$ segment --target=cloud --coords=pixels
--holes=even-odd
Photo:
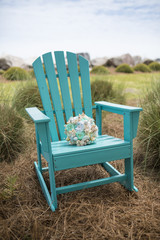
[[[109,56],[122,54],[126,52],[154,58],[160,56],[159,42],[160,36],[159,28],[160,18],[160,4],[159,0],[153,0],[149,2],[145,0],[126,1],[122,0],[79,0],[75,1],[71,0],[22,0],[0,0],[0,30],[1,34],[0,43],[0,52],[5,52],[22,57],[27,57],[35,55],[40,55],[46,51],[61,50],[68,50],[76,52],[87,51],[91,54],[91,57],[102,56]]]

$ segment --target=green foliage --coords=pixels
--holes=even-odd
[[[149,68],[153,71],[160,71],[160,63],[156,62],[153,62],[149,64]]]
[[[15,194],[16,193],[17,185],[17,176],[9,176],[6,180],[4,185],[3,188],[3,189],[0,194],[0,198],[2,198],[4,200],[12,198]]]
[[[146,72],[151,72],[150,68],[145,64],[137,64],[134,68],[135,71]]]
[[[144,161],[145,167],[147,166],[155,168],[160,168],[160,93],[160,81],[157,81],[153,83],[151,88],[147,92],[142,103],[143,113],[142,111],[141,115],[138,138],[139,139],[139,143],[141,150],[141,152],[143,148],[144,156]]]
[[[1,104],[0,107],[0,155],[0,161],[4,161],[2,160],[9,162],[13,160],[17,155],[20,152],[24,149],[25,138],[24,137],[24,126],[23,121],[21,117],[17,115],[17,113],[13,108],[6,104]]]
[[[5,71],[1,69],[0,70],[0,75],[3,75]]]
[[[133,73],[134,72],[132,68],[127,64],[121,64],[116,68],[116,72],[130,73]]]
[[[5,71],[3,75],[5,79],[6,78],[8,80],[12,80],[10,81],[17,80],[27,80],[31,78],[30,74],[25,70],[19,67],[12,67],[10,68],[6,71]]]
[[[29,73],[31,77],[31,78],[35,78],[34,68],[33,70],[32,68],[29,72]]]
[[[96,74],[109,74],[109,71],[106,67],[102,66],[96,66],[92,68],[91,73]]]
[[[96,79],[95,81],[91,83],[91,87],[92,101],[93,105],[95,101],[109,101],[119,103],[125,103],[125,97],[123,93],[124,92],[123,85],[118,85],[116,88],[114,87],[112,82],[104,80],[100,80]]]
[[[42,104],[39,92],[37,85],[36,85],[33,83],[28,82],[28,83],[24,85],[19,87],[15,92],[14,96],[13,97],[13,106],[20,115],[28,120],[31,120],[27,113],[26,114],[25,108],[30,107],[38,107],[39,109],[43,109]]]

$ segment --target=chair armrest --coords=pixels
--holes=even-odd
[[[51,119],[44,114],[36,107],[30,107],[32,108],[27,108],[25,109],[26,111],[35,123],[49,122],[50,120]]]
[[[102,115],[101,110],[105,110],[106,111],[115,113],[123,115],[124,123],[124,140],[132,142],[132,139],[136,137],[137,133],[138,124],[139,118],[139,114],[141,110],[142,112],[142,108],[126,106],[124,105],[116,104],[103,101],[98,101],[100,102],[95,102],[96,108],[96,123],[99,129],[99,133],[101,136],[102,132]]]
[[[97,106],[101,107],[101,110],[103,110],[119,114],[124,115],[122,114],[129,112],[127,113],[133,112],[142,111],[142,108],[128,106],[119,104],[116,104],[104,101],[97,101],[99,102],[95,102],[96,107],[99,107]]]
[[[44,114],[36,107],[31,107],[33,108],[26,108],[26,110],[30,117],[31,117],[35,124],[36,135],[37,149],[39,154],[42,152],[47,161],[49,161],[49,155],[51,155],[51,138],[49,130],[49,124],[50,118],[48,117]],[[42,167],[40,166],[39,166],[40,168]]]

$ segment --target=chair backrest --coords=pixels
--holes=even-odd
[[[54,51],[55,61],[55,65],[53,60],[51,52],[47,53],[42,56],[44,64],[45,72],[40,56],[34,61],[33,66],[36,78],[40,93],[43,106],[45,113],[51,120],[49,125],[52,141],[59,141],[58,133],[59,131],[60,140],[65,139],[64,126],[66,117],[66,122],[72,116],[74,111],[76,115],[81,114],[83,110],[87,116],[92,117],[92,107],[91,92],[90,83],[89,64],[86,59],[79,55],[79,62],[80,72],[78,72],[77,55],[73,53],[69,52],[66,53],[66,57],[68,65],[68,74],[65,62],[64,51]],[[56,65],[57,74],[55,70],[55,66]],[[82,93],[83,97],[82,99],[81,92],[82,87]],[[55,126],[57,121],[57,127]]]

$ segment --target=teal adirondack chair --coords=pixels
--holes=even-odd
[[[64,52],[60,51],[54,52],[57,74],[56,74],[52,55],[50,52],[43,55],[43,60],[46,73],[45,75],[42,63],[40,56],[34,61],[33,66],[42,101],[44,110],[44,113],[35,107],[25,109],[34,121],[35,125],[38,159],[38,164],[34,161],[35,167],[42,190],[51,209],[53,212],[57,207],[57,195],[60,194],[115,182],[119,182],[127,189],[131,191],[138,191],[133,182],[133,138],[136,138],[139,116],[141,108],[131,107],[102,101],[96,102],[92,107],[89,68],[89,64],[86,59],[79,55],[79,60],[80,72],[78,72],[77,59],[77,55],[70,52],[66,53],[68,64],[68,74],[65,63]],[[64,114],[67,122],[73,114],[77,115],[83,112],[90,117],[92,117],[92,110],[96,108],[96,123],[99,129],[99,135],[95,144],[84,146],[75,146],[69,145],[65,138],[64,127],[65,123]],[[55,176],[56,171],[90,165],[101,164],[106,171],[110,174],[110,177],[61,187],[56,187]],[[102,110],[123,115],[124,121],[124,140],[106,135],[101,135]],[[125,163],[125,172],[123,175],[108,162],[120,159],[124,159]],[[49,171],[50,191],[48,189],[44,180],[43,175],[43,171]],[[48,163],[48,167],[42,167],[41,156],[42,154]],[[72,105],[68,82],[68,78],[70,79],[74,109]],[[83,105],[79,82],[79,77],[81,82],[83,99]],[[57,121],[58,130],[55,126]],[[49,95],[48,87],[51,90]],[[57,86],[59,81],[60,88]],[[61,102],[62,95],[63,107]]]

